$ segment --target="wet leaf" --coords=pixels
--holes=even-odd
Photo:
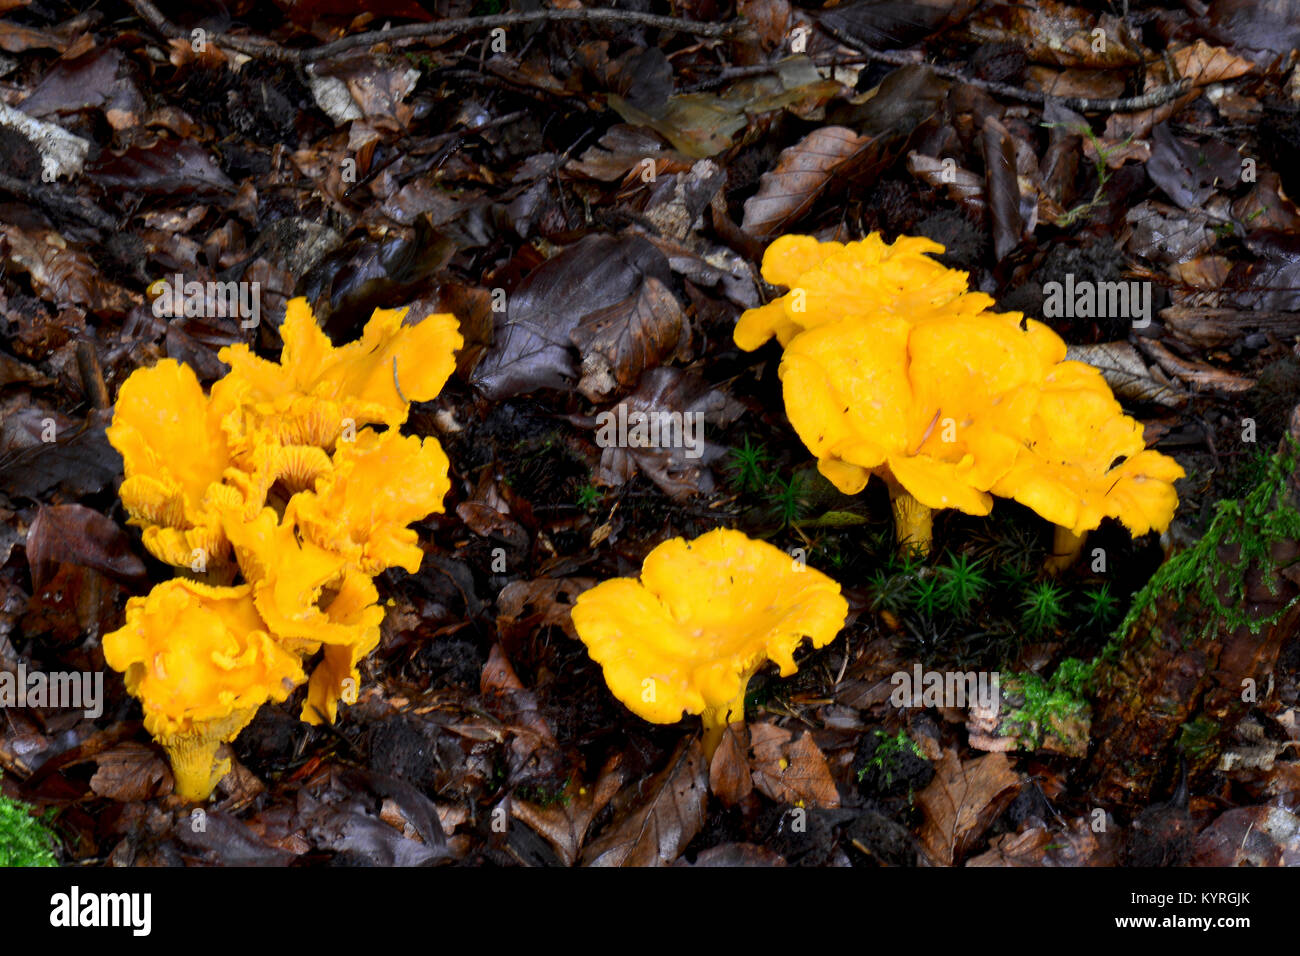
[[[97,795],[121,802],[145,800],[171,792],[171,771],[164,756],[155,748],[132,742],[124,742],[96,756],[97,769],[90,781],[91,790]]]
[[[609,803],[624,784],[627,776],[621,765],[621,758],[615,755],[602,771],[594,785],[582,785],[576,781],[570,782],[562,797],[549,805],[544,806],[515,798],[511,804],[511,814],[543,836],[555,851],[558,858],[567,866],[572,866],[579,860],[588,830],[596,817]]]
[[[26,543],[26,553],[34,588],[41,590],[60,564],[69,563],[93,569],[130,588],[140,588],[146,581],[146,570],[143,562],[133,551],[130,538],[120,526],[99,512],[78,504],[40,506],[28,532]]]
[[[753,777],[747,755],[749,748],[749,731],[744,723],[736,723],[727,727],[710,763],[709,776],[710,791],[726,806],[735,806],[751,794],[754,788]]]
[[[783,151],[774,168],[761,176],[758,192],[745,202],[742,229],[752,236],[762,238],[774,235],[809,211],[818,198],[833,185],[835,176],[852,169],[854,163],[864,158],[873,141],[844,127],[828,126],[812,132],[798,143]]]
[[[96,160],[86,165],[86,175],[106,189],[123,189],[155,194],[188,194],[192,192],[225,195],[234,192],[234,184],[216,164],[207,150],[195,142],[170,140],[160,140],[148,147],[134,146],[116,155],[106,151]]]
[[[620,817],[611,822],[587,848],[582,857],[585,866],[666,866],[676,860],[703,826],[707,807],[708,771],[699,742],[693,738],[685,742],[670,760],[666,768],[644,785],[640,799]]]
[[[636,293],[620,303],[585,314],[570,336],[582,355],[581,377],[578,390],[592,402],[602,401],[620,387],[633,387],[643,370],[656,366],[675,351],[684,332],[684,314],[680,304],[667,285],[653,276],[647,276]]]
[[[835,808],[840,805],[839,795],[823,754],[806,730],[795,739],[793,732],[769,722],[755,724],[750,728],[754,786],[777,803],[804,807]]]
[[[495,400],[544,388],[561,388],[578,376],[572,349],[572,334],[585,317],[635,300],[649,277],[666,285],[672,278],[666,259],[648,241],[636,236],[590,235],[546,262],[528,275],[508,298],[506,320],[496,331],[494,345],[476,368],[471,382],[487,397]]]
[[[963,762],[958,758],[955,750],[946,750],[936,763],[934,779],[916,798],[925,818],[919,835],[922,846],[935,864],[947,866],[959,862],[979,840],[987,828],[1014,799],[1022,784],[1004,754],[996,753]]]
[[[1257,806],[1236,808],[1223,813],[1196,837],[1191,864],[1197,866],[1231,867],[1244,866],[1300,866],[1300,817],[1279,807]]]

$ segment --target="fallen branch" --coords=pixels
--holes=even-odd
[[[423,39],[540,23],[570,22],[633,25],[715,39],[729,36],[737,27],[737,21],[711,23],[618,9],[546,9],[536,11],[507,13],[477,17],[444,19],[429,23],[413,24],[356,34],[309,49],[285,48],[269,41],[254,41],[225,34],[212,34],[211,42],[250,56],[304,64],[331,58],[357,48],[398,41]],[[128,0],[135,12],[158,32],[168,38],[186,37],[185,32],[167,19],[150,0]]]
[[[938,64],[920,62],[908,54],[874,49],[832,24],[819,21],[818,26],[839,41],[867,58],[893,66],[924,65],[938,76],[977,87],[995,95],[1041,106],[1051,103],[1082,113],[1109,112],[1113,113],[1138,112],[1154,108],[1177,99],[1191,89],[1192,83],[1190,79],[1159,87],[1141,95],[1126,98],[1100,99],[1066,96],[1056,96],[970,76],[958,69]]]

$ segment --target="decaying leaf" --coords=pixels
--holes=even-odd
[[[937,762],[935,777],[927,787],[916,796],[925,818],[919,836],[925,852],[938,865],[951,865],[960,861],[979,840],[987,828],[1014,799],[1022,784],[1004,754],[996,753],[963,762],[952,749],[945,751]]]
[[[770,722],[752,724],[750,729],[754,786],[771,799],[783,804],[834,809],[840,805],[840,798],[824,756],[807,731],[794,738],[793,732]]]
[[[707,807],[708,769],[698,740],[691,738],[682,745],[663,770],[643,786],[640,799],[621,816],[612,821],[587,848],[582,857],[583,864],[589,866],[665,866],[676,860],[703,826]]]

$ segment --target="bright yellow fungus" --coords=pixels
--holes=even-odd
[[[212,587],[178,578],[156,586],[148,596],[128,600],[125,626],[103,637],[104,656],[109,666],[124,673],[127,690],[143,702],[146,728],[169,754],[178,794],[189,800],[204,800],[229,769],[229,760],[217,760],[219,745],[233,740],[266,701],[279,702],[306,679],[298,657],[282,648],[272,637],[257,612],[248,587]]]
[[[743,721],[745,692],[749,679],[769,660],[777,664],[783,677],[797,672],[793,652],[806,637],[815,648],[828,644],[843,626],[849,610],[838,583],[773,546],[732,530],[718,529],[693,540],[671,539],[654,548],[643,561],[640,579],[620,578],[605,581],[577,597],[572,613],[573,624],[593,660],[600,664],[611,692],[638,716],[655,723],[674,723],[685,714],[703,715],[705,751],[711,756],[729,723]]]
[[[944,247],[926,238],[902,237],[890,245],[874,232],[862,240],[845,244],[834,242],[819,243],[813,237],[792,235],[778,238],[766,250],[762,266],[763,278],[771,284],[789,287],[790,291],[767,305],[743,313],[733,335],[738,346],[747,351],[756,349],[775,335],[783,346],[801,331],[853,315],[869,316],[885,312],[913,320],[919,313],[940,310],[947,316],[979,314],[994,304],[988,295],[968,291],[966,273],[948,268],[930,257],[930,253],[942,253]]]
[[[126,672],[128,689],[143,702],[147,727],[168,751],[182,796],[205,800],[229,765],[215,760],[220,743],[234,739],[264,701],[283,701],[294,686],[309,682],[301,718],[312,723],[334,720],[339,702],[356,700],[360,662],[378,645],[383,612],[372,577],[391,566],[417,571],[423,554],[410,524],[441,508],[450,485],[448,460],[436,440],[400,436],[411,402],[436,397],[454,368],[454,352],[462,343],[453,315],[431,315],[417,324],[404,325],[405,310],[376,310],[357,342],[334,349],[302,298],[290,301],[281,333],[285,345],[279,363],[257,358],[243,345],[219,353],[233,368],[206,396],[190,368],[169,360],[135,372],[122,387],[109,436],[124,458],[126,473],[121,495],[152,554],[192,572],[195,553],[223,563],[224,581],[241,574],[239,586],[219,589],[175,579],[128,605],[127,626],[104,639],[109,665]],[[315,661],[308,681],[302,666]]]
[[[846,493],[861,492],[871,474],[881,475],[889,487],[901,544],[929,551],[933,509],[952,508],[978,515],[989,513],[993,495],[1015,498],[1059,526],[1051,570],[1067,565],[1082,546],[1083,535],[1109,515],[1137,534],[1167,528],[1178,502],[1172,482],[1184,474],[1174,460],[1144,447],[1141,425],[1125,416],[1097,369],[1065,359],[1066,345],[1049,327],[1015,313],[993,314],[990,297],[966,290],[967,274],[944,267],[929,256],[944,249],[927,239],[902,237],[890,246],[874,234],[856,243],[819,242],[808,236],[785,236],[772,243],[763,259],[763,278],[791,290],[768,305],[745,312],[734,331],[738,346],[753,350],[775,335],[785,348],[780,369],[788,417],[829,480]]]

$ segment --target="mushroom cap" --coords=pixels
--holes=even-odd
[[[784,347],[800,331],[855,315],[872,315],[883,311],[907,318],[926,311],[941,310],[947,316],[979,314],[995,304],[988,295],[967,290],[967,273],[944,266],[929,256],[945,248],[929,239],[901,236],[892,244],[885,243],[877,232],[859,241],[848,243],[819,243],[809,236],[787,236],[776,239],[766,250],[761,273],[768,282],[788,286],[791,291],[765,305],[743,313],[734,331],[734,340],[742,350],[755,350],[775,335]]]
[[[304,538],[343,556],[367,574],[376,574],[394,565],[416,574],[423,557],[415,531],[406,526],[430,514],[443,511],[443,500],[450,489],[449,461],[435,438],[404,437],[392,429],[381,434],[365,428],[352,442],[340,441],[335,449],[331,468],[317,481],[315,490],[293,496],[285,516],[295,519]]]
[[[356,427],[365,424],[401,425],[406,419],[410,402],[430,400],[436,396],[455,369],[455,352],[463,343],[454,315],[435,313],[414,324],[403,325],[408,310],[375,309],[358,340],[335,348],[316,321],[305,297],[290,300],[280,332],[284,345],[279,363],[261,359],[244,344],[223,347],[218,356],[233,367],[231,373],[213,386],[213,400],[225,416],[234,444],[241,447],[257,424],[272,429],[276,440],[287,445],[312,445],[330,450],[350,419]]]
[[[208,726],[227,720],[233,713],[255,708],[268,701],[279,702],[306,679],[297,657],[278,646],[255,608],[249,585],[216,588],[178,577],[155,587],[148,596],[128,600],[124,627],[103,636],[105,661],[123,674],[127,690],[143,703],[146,728],[156,737],[202,733]]]
[[[1098,371],[1080,363],[1062,363],[1054,380],[1041,391],[1023,438],[1023,449],[1012,468],[995,484],[994,493],[1019,501],[1048,520],[1079,535],[1098,526],[1104,517],[1115,517],[1135,535],[1167,530],[1179,502],[1172,483],[1186,474],[1173,458],[1145,448],[1142,425],[1125,415]]]
[[[165,358],[152,366],[133,371],[119,391],[107,437],[124,459],[124,479],[119,492],[132,523],[145,528],[144,544],[158,559],[175,566],[189,566],[194,548],[202,548],[219,561],[229,549],[209,502],[210,490],[219,484],[231,461],[231,452],[219,419],[190,366]]]
[[[1033,410],[1037,385],[1066,350],[1062,341],[1047,327],[1014,313],[945,316],[942,306],[907,317],[887,312],[847,318],[804,331],[788,343],[780,367],[787,414],[797,433],[819,460],[819,470],[844,493],[859,493],[873,472],[896,482],[928,508],[955,508],[971,514],[988,514],[992,501],[989,491],[1011,468],[1021,447],[1018,437]]]
[[[638,716],[655,723],[674,723],[686,713],[698,714],[734,701],[752,674],[768,659],[776,663],[784,677],[797,671],[792,654],[805,637],[817,648],[833,641],[849,612],[838,583],[820,572],[796,563],[786,552],[733,530],[717,529],[691,541],[675,537],[657,546],[644,559],[640,579],[616,578],[597,585],[577,597],[572,613],[573,626],[602,670],[612,693]]]

